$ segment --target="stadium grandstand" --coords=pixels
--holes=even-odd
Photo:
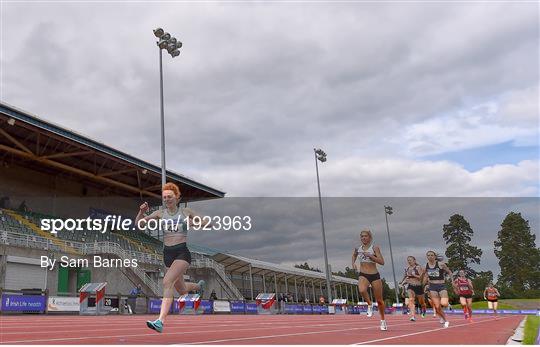
[[[50,295],[68,295],[76,293],[87,282],[108,282],[107,294],[128,293],[135,286],[140,285],[145,295],[159,297],[162,293],[162,243],[158,236],[139,231],[113,230],[102,233],[86,230],[59,230],[56,235],[41,229],[42,219],[99,218],[113,213],[131,219],[142,201],[152,201],[154,206],[160,204],[161,168],[65,128],[51,123],[4,103],[0,104],[0,290],[17,291],[32,289],[45,291]],[[223,299],[253,299],[261,292],[292,293],[294,300],[315,302],[326,293],[325,274],[251,259],[195,244],[188,244],[194,259],[187,276],[206,279],[208,286],[205,296],[212,292]],[[168,169],[167,180],[175,183],[182,189],[182,203],[223,198],[226,193]],[[92,261],[96,255],[108,259],[137,259],[138,267],[99,268],[92,266],[61,267],[57,265],[48,270],[41,263],[42,256],[58,260],[65,255]],[[355,279],[332,276],[333,296],[358,301]]]

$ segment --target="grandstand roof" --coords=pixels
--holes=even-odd
[[[249,273],[250,265],[252,274],[276,276],[279,279],[286,277],[289,279],[306,279],[320,281],[325,281],[326,277],[325,273],[306,270],[288,266],[280,265],[226,253],[218,253],[212,256],[212,258],[224,266],[226,271],[232,273]],[[357,280],[333,275],[331,276],[332,282],[336,283],[357,284]]]
[[[67,174],[75,176],[86,184],[101,189],[108,189],[109,193],[121,196],[148,196],[160,199],[161,181],[161,167],[149,163],[68,129],[43,120],[33,115],[5,103],[0,103],[0,151],[5,153],[0,161],[4,161],[8,158],[18,165],[47,173],[52,175]],[[183,201],[192,201],[225,197],[224,192],[208,186],[173,171],[167,170],[167,180],[177,183],[181,187]]]

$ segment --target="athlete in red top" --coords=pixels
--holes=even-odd
[[[494,313],[496,316],[497,312],[498,298],[500,295],[497,289],[494,287],[492,282],[491,281],[486,289],[485,288],[484,295],[484,299],[487,299],[488,303],[488,308],[494,310]]]
[[[461,304],[465,314],[465,318],[472,322],[472,297],[474,294],[474,289],[471,280],[467,278],[464,270],[460,270],[458,276],[453,283],[454,292],[459,295]]]

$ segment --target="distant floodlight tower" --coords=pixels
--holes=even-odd
[[[318,164],[318,160],[322,163],[326,162],[326,153],[321,149],[314,149],[315,159],[317,180],[318,192],[320,211],[322,230],[323,246],[325,265],[326,283],[327,291],[328,303],[332,303],[331,280],[331,270],[328,263],[327,247],[326,240],[325,232],[323,211],[321,194],[319,177]]]
[[[179,49],[182,47],[182,43],[168,33],[164,32],[163,28],[158,28],[153,31],[155,36],[160,40],[157,43],[159,50],[160,83],[160,99],[161,121],[161,153],[162,175],[162,187],[166,182],[166,173],[165,150],[165,135],[164,114],[163,81],[162,52],[162,50],[166,50],[173,58],[179,55],[180,53]]]
[[[390,251],[393,276],[395,292],[396,302],[396,308],[399,303],[399,298],[398,289],[395,271],[393,255],[391,241],[389,229],[388,218],[388,216],[393,214],[393,208],[390,206],[384,206],[385,210],[385,214],[387,231],[389,244]]]

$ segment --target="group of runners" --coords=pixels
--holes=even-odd
[[[449,306],[449,298],[446,283],[447,279],[450,279],[454,293],[458,294],[466,320],[472,321],[472,298],[474,294],[474,288],[472,282],[466,275],[465,270],[459,270],[457,278],[453,279],[453,273],[434,251],[430,250],[426,254],[427,262],[425,266],[421,266],[414,256],[407,256],[407,265],[401,283],[407,296],[406,303],[411,321],[416,321],[416,300],[420,307],[420,315],[425,318],[426,312],[426,301],[430,304],[434,312],[434,317],[440,317],[440,323],[446,328],[450,326],[444,310]],[[360,246],[355,248],[352,255],[352,265],[359,273],[358,287],[363,298],[368,305],[367,314],[368,318],[373,315],[372,302],[368,293],[368,289],[371,285],[381,320],[380,329],[384,331],[388,329],[385,317],[385,306],[383,298],[383,286],[377,266],[385,263],[379,246],[373,244],[373,236],[371,230],[363,230],[360,234]],[[500,293],[490,282],[488,286],[484,291],[484,297],[488,302],[488,307],[497,313],[497,303]]]
[[[188,283],[184,281],[184,275],[191,264],[191,255],[186,243],[188,230],[185,220],[189,220],[192,224],[196,226],[196,217],[200,217],[192,209],[180,207],[181,192],[178,186],[172,183],[166,183],[162,188],[163,207],[148,215],[149,209],[148,203],[144,203],[140,206],[136,219],[136,223],[144,224],[152,219],[160,219],[174,223],[165,223],[167,227],[163,234],[165,275],[163,281],[164,290],[160,313],[158,319],[146,322],[148,327],[159,332],[163,331],[164,323],[169,313],[175,293],[182,294],[195,291],[202,294],[205,284],[204,280],[197,283]],[[415,303],[417,299],[421,308],[421,316],[425,317],[427,300],[433,308],[435,315],[440,317],[440,322],[446,328],[450,325],[443,309],[449,305],[446,284],[446,276],[452,277],[452,272],[445,263],[440,260],[433,250],[426,253],[427,261],[425,267],[420,266],[415,257],[410,255],[407,259],[407,266],[402,282],[406,287],[411,322],[416,320]],[[367,316],[373,317],[373,304],[368,293],[368,287],[372,288],[381,320],[380,329],[384,331],[388,329],[385,317],[385,306],[383,298],[383,285],[376,265],[383,266],[385,262],[379,246],[373,243],[373,236],[371,230],[363,230],[360,234],[360,246],[355,248],[352,255],[352,265],[359,273],[358,288],[364,300],[368,303]],[[460,270],[459,275],[452,283],[454,291],[459,294],[464,313],[466,319],[472,320],[472,297],[474,293],[472,282],[466,276],[464,271]],[[498,290],[491,285],[483,292],[490,305],[496,312],[497,306]],[[201,218],[197,218],[200,224]]]

